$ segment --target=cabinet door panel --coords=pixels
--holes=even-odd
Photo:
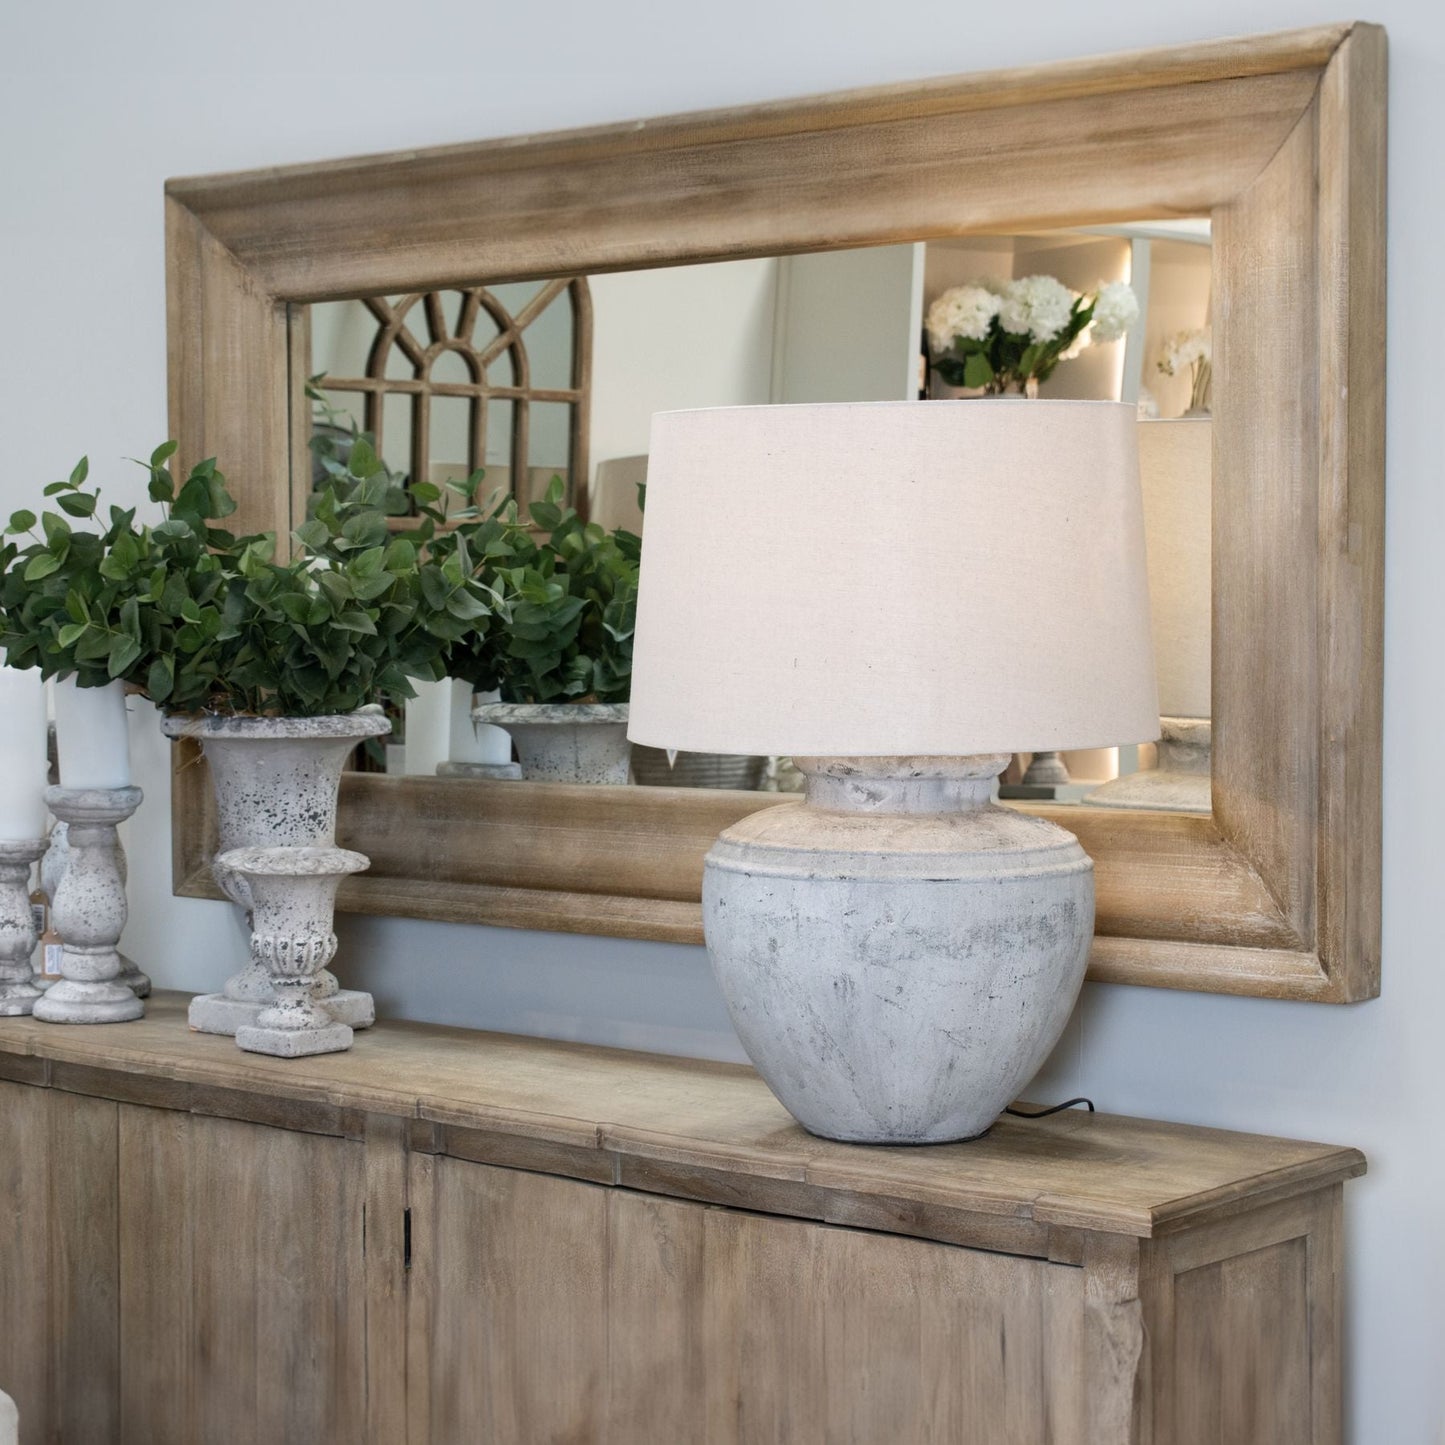
[[[530,1445],[534,1442],[597,1442],[601,1445],[913,1445],[948,1445],[975,1439],[994,1445],[1080,1445],[1083,1388],[1072,1365],[1082,1354],[1083,1283],[1080,1269],[903,1238],[763,1216],[439,1158],[414,1165],[428,1176],[426,1213],[415,1238],[414,1299],[428,1316],[413,1336],[427,1339],[428,1359],[414,1359],[410,1388],[428,1391],[431,1442],[440,1445]]]
[[[117,1160],[115,1103],[7,1082],[0,1084],[0,1217],[9,1235],[0,1256],[0,1386],[15,1399],[20,1412],[22,1445],[49,1445],[53,1441],[109,1441],[115,1436],[118,1397],[117,1238],[115,1187]]]
[[[429,1240],[416,1237],[415,1249],[426,1250],[431,1270],[429,1327],[422,1332],[430,1350],[429,1379],[410,1379],[409,1388],[430,1391],[430,1441],[435,1445],[476,1445],[480,1442],[579,1442],[589,1440],[604,1398],[606,1353],[605,1294],[606,1192],[567,1180],[443,1159],[435,1160]]]
[[[364,1162],[359,1142],[125,1105],[121,1110],[121,1288],[124,1445],[356,1445],[365,1435],[366,1404],[363,1222]]]

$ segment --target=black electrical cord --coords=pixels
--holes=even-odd
[[[1055,1105],[1033,1112],[1028,1112],[1007,1106],[1004,1111],[1008,1115],[1023,1119],[1041,1119],[1071,1108],[1077,1105],[1084,1105],[1090,1113],[1095,1112],[1095,1106],[1090,1099],[1083,1097],[1076,1097]]]

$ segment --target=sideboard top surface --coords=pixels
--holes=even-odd
[[[395,1115],[443,1129],[478,1131],[595,1162],[586,1177],[628,1183],[628,1165],[728,1181],[727,1203],[749,1204],[749,1184],[761,1198],[790,1186],[886,1203],[895,1211],[939,1208],[1051,1227],[1147,1237],[1361,1174],[1365,1158],[1353,1149],[1103,1114],[1069,1111],[1041,1120],[1001,1119],[985,1138],[967,1143],[894,1149],[831,1143],[803,1132],[749,1067],[389,1020],[361,1033],[346,1053],[290,1061],[242,1053],[231,1039],[188,1030],[184,995],[157,993],[138,1022],[94,1027],[51,1026],[25,1018],[0,1019],[0,1077],[161,1107],[277,1119],[276,1107],[324,1106],[336,1116]]]

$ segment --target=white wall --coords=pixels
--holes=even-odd
[[[876,0],[737,0],[725,9],[621,0],[604,3],[396,5],[354,0],[339,26],[333,6],[259,0],[243,7],[154,0],[6,8],[0,23],[0,133],[6,137],[2,234],[10,342],[0,350],[5,446],[0,507],[20,505],[86,450],[115,495],[139,496],[139,474],[122,462],[165,436],[162,181],[165,176],[446,142],[1316,22],[1331,13],[1316,0],[1215,0],[1207,8],[1118,0],[1107,8],[1047,0],[1019,9],[919,0],[904,11]],[[1445,705],[1437,542],[1445,528],[1437,430],[1445,304],[1439,278],[1445,202],[1439,178],[1440,95],[1445,94],[1445,14],[1436,3],[1378,0],[1372,11],[1392,29],[1390,465],[1387,673],[1387,772],[1384,997],[1347,1009],[1093,986],[1036,1096],[1085,1090],[1107,1109],[1358,1144],[1371,1155],[1372,1173],[1348,1192],[1350,1412],[1359,1445],[1423,1445],[1441,1438],[1445,1351],[1445,974],[1438,940],[1445,782],[1436,736]],[[736,1052],[697,949],[381,921],[351,922],[343,971],[373,986],[393,1011],[713,1054]],[[145,805],[132,851],[136,919],[127,946],[164,984],[215,985],[241,946],[224,906],[169,899],[164,747],[143,727]],[[481,48],[499,60],[477,81]]]
[[[649,451],[651,417],[655,411],[768,402],[771,380],[777,260],[763,258],[711,264],[591,276],[594,326],[590,457],[593,464]]]

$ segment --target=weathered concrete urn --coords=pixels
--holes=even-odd
[[[990,804],[991,780],[1008,762],[1001,755],[954,759],[912,758],[795,759],[808,778],[806,801],[764,809],[723,832],[706,860],[702,902],[708,951],[735,1027],[749,1056],[782,1103],[813,1133],[839,1140],[921,1144],[971,1138],[983,1133],[1043,1063],[1070,1017],[1083,978],[1093,923],[1093,866],[1073,836],[1048,822]]]
[[[359,741],[388,734],[392,726],[379,709],[364,708],[352,714],[301,718],[208,716],[164,718],[162,728],[168,738],[199,740],[211,772],[216,797],[219,849],[212,871],[227,896],[250,912],[253,906],[250,882],[226,863],[226,854],[241,848],[309,847],[335,848],[336,814],[342,766]],[[253,1023],[260,1010],[276,1001],[270,978],[254,959],[246,968],[226,981],[221,993],[199,996],[191,1003],[190,1026],[202,1031],[233,1035],[239,1025]],[[341,989],[334,975],[323,966],[316,972],[315,991],[333,1017],[354,1029],[374,1022],[374,1003],[368,993]]]
[[[223,855],[228,869],[247,881],[252,902],[251,954],[253,965],[264,972],[273,990],[273,1000],[258,1012],[254,1022],[239,1025],[234,1036],[240,1049],[283,1057],[295,1057],[347,1050],[352,1043],[353,1029],[337,1019],[317,995],[316,976],[335,956],[338,944],[333,928],[336,890],[345,877],[364,870],[370,862],[363,854],[332,847],[282,847],[237,849]]]
[[[474,722],[499,726],[510,732],[519,756],[523,777],[530,781],[624,785],[629,781],[630,747],[627,737],[628,704],[526,704],[486,702],[472,708]]]

